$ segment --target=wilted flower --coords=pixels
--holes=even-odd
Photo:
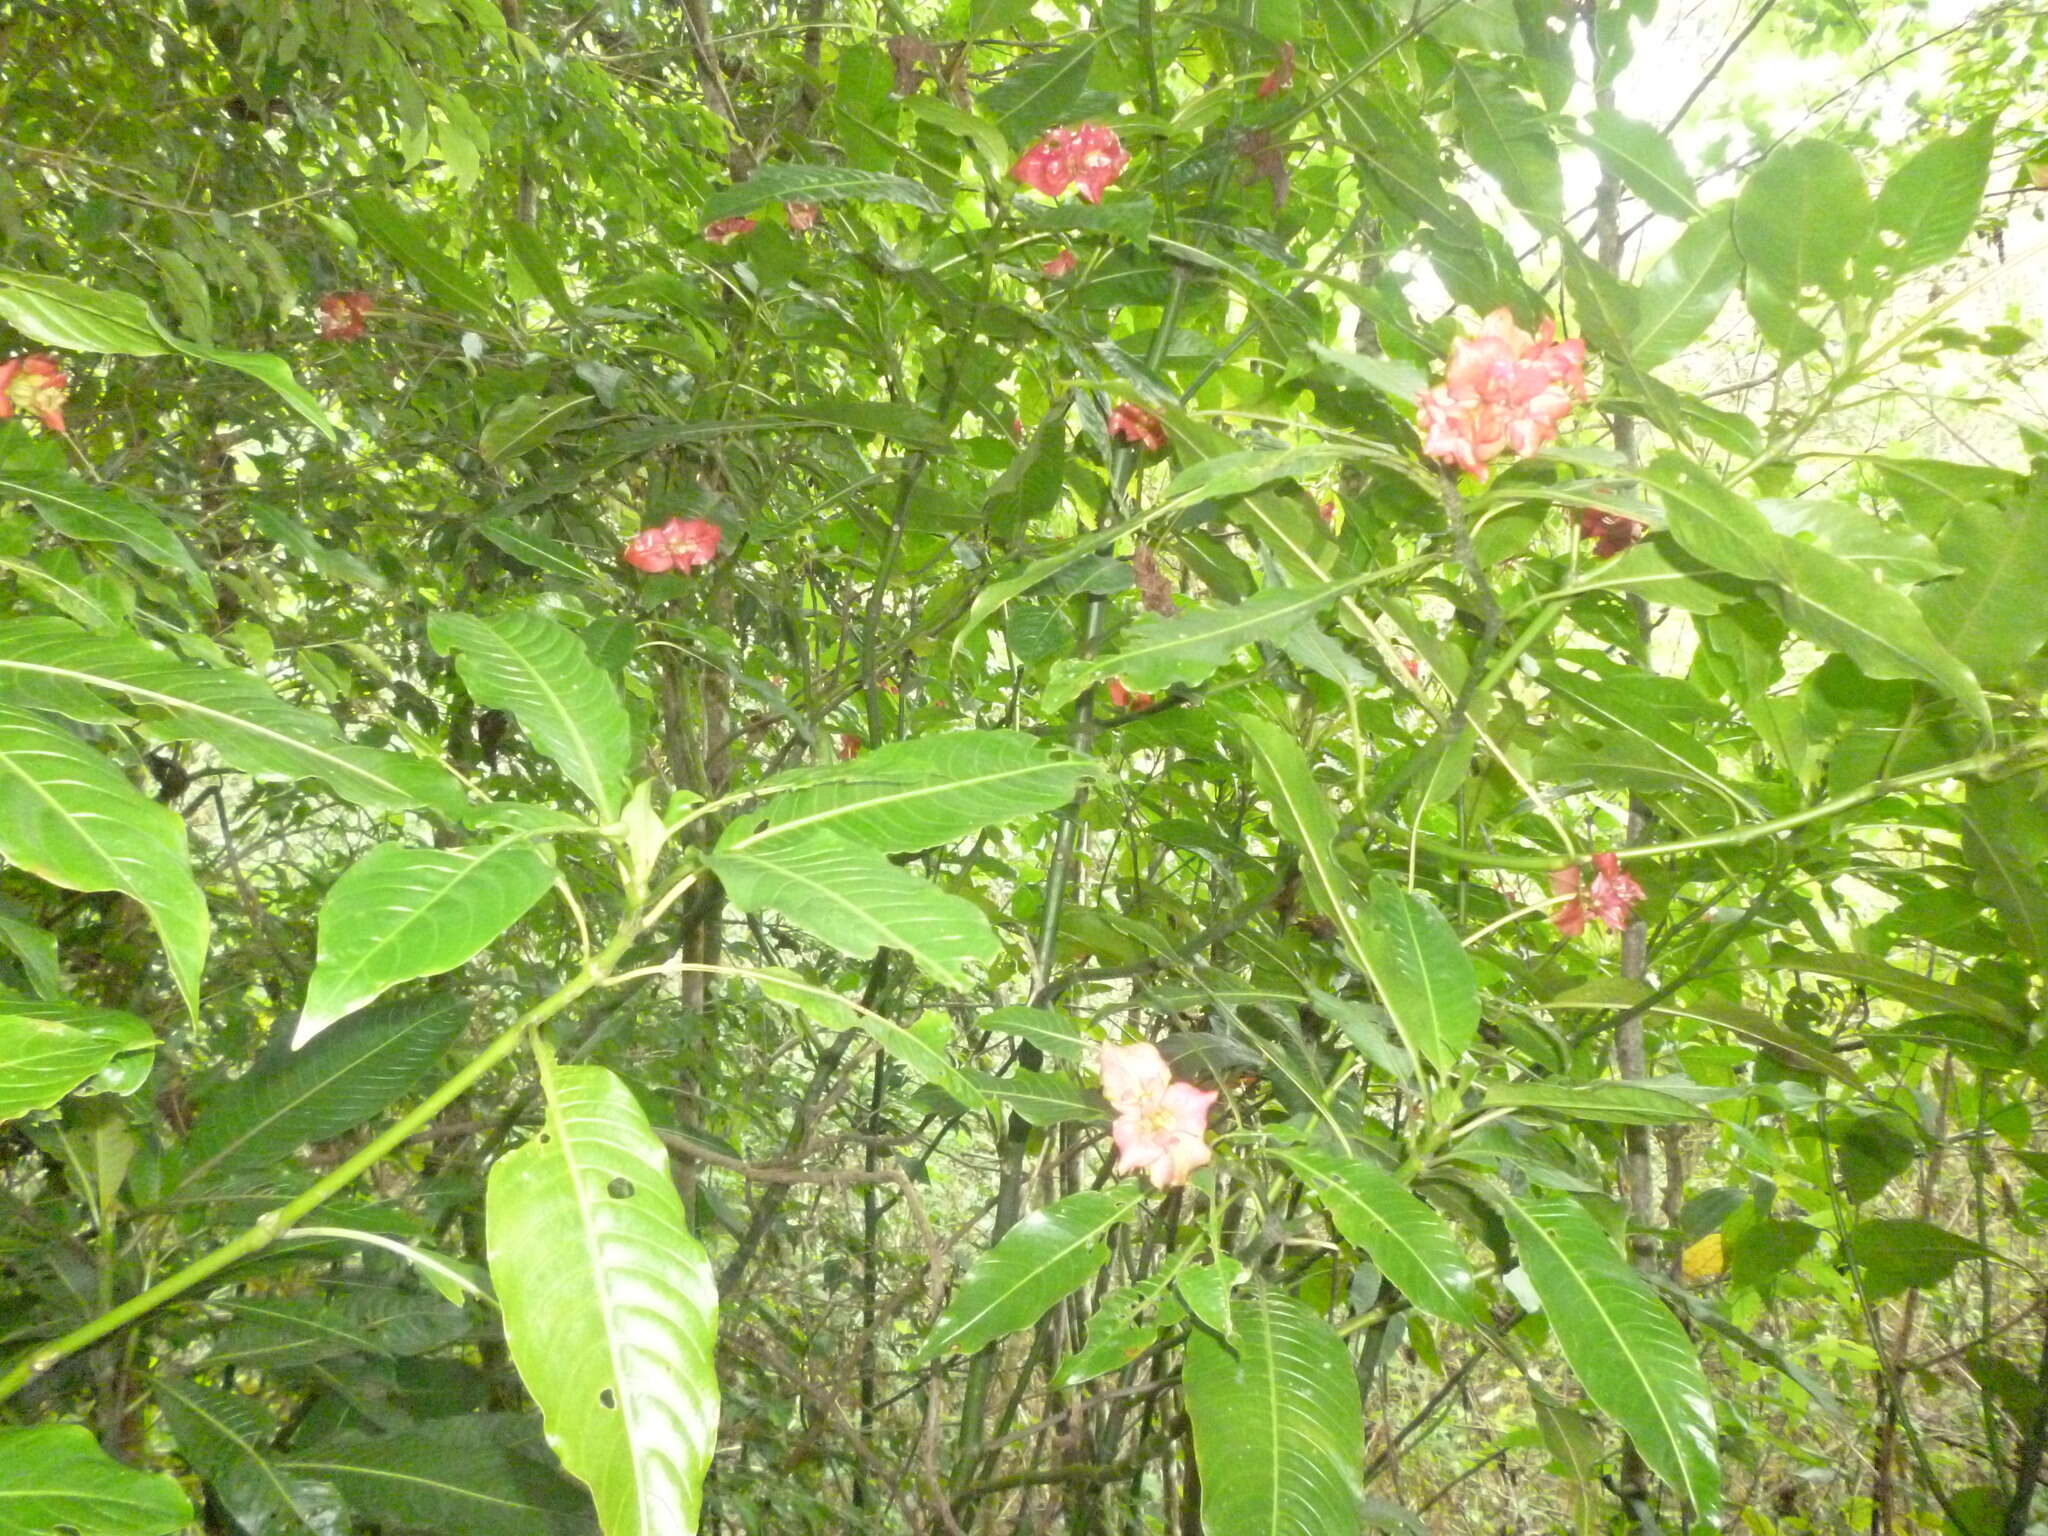
[[[815,226],[820,214],[820,206],[815,203],[796,201],[783,204],[788,228],[795,232],[806,232]]]
[[[1582,871],[1576,864],[1552,871],[1549,878],[1551,893],[1556,896],[1570,896],[1569,900],[1553,909],[1549,920],[1564,938],[1575,938],[1582,933],[1586,925],[1588,915],[1581,895]]]
[[[1525,456],[1539,451],[1556,436],[1560,423],[1586,395],[1584,339],[1556,340],[1553,322],[1546,317],[1534,337],[1516,327],[1510,312],[1502,307],[1488,316],[1477,333],[1454,341],[1443,383],[1425,391],[1418,401],[1418,421],[1425,431],[1424,452],[1483,479],[1493,458],[1508,449]]]
[[[722,534],[718,525],[702,519],[673,518],[668,523],[635,536],[624,548],[622,556],[625,562],[644,572],[659,573],[672,570],[687,571],[710,563],[717,555]]]
[[[735,239],[752,233],[757,227],[757,221],[748,216],[731,216],[713,221],[704,226],[702,233],[704,238],[711,243],[723,245]]]
[[[1158,417],[1134,404],[1124,403],[1113,408],[1107,420],[1107,429],[1109,436],[1156,451],[1166,448],[1165,430]]]
[[[1149,707],[1154,701],[1154,695],[1147,693],[1131,692],[1121,679],[1110,679],[1107,689],[1108,696],[1113,706],[1119,709],[1141,709]]]
[[[1134,546],[1131,560],[1134,582],[1144,607],[1153,614],[1167,618],[1175,617],[1179,611],[1171,581],[1159,565],[1155,551],[1147,544],[1140,543]]]
[[[1100,1065],[1103,1094],[1116,1113],[1111,1134],[1119,1153],[1118,1173],[1142,1171],[1157,1188],[1183,1184],[1191,1173],[1211,1160],[1211,1150],[1204,1140],[1208,1116],[1218,1092],[1173,1079],[1170,1068],[1156,1046],[1143,1042],[1127,1046],[1104,1045]]]
[[[1626,929],[1632,919],[1634,905],[1644,899],[1646,893],[1636,880],[1622,869],[1617,853],[1609,851],[1594,854],[1593,861],[1596,872],[1591,889],[1592,914],[1611,931]]]
[[[0,419],[9,419],[19,412],[36,416],[47,430],[63,433],[66,429],[62,410],[68,395],[68,377],[54,359],[44,354],[32,354],[0,361]]]
[[[1596,558],[1607,559],[1620,554],[1640,541],[1648,530],[1643,523],[1623,515],[1608,513],[1595,508],[1585,507],[1578,510],[1577,519],[1581,538],[1596,541],[1593,552]]]
[[[1098,124],[1051,128],[1023,152],[1010,170],[1013,178],[1050,198],[1059,198],[1070,185],[1079,185],[1083,199],[1099,204],[1105,189],[1116,180],[1130,159],[1114,130]]]
[[[862,739],[857,735],[849,733],[840,733],[837,738],[837,755],[840,760],[851,760],[860,754],[864,746]]]
[[[1077,259],[1071,249],[1063,247],[1056,256],[1042,265],[1040,271],[1047,278],[1057,280],[1062,279],[1070,275],[1077,268]]]
[[[321,298],[317,306],[319,317],[318,333],[322,339],[352,340],[364,335],[366,318],[375,298],[368,292],[354,290],[329,293]]]
[[[1295,49],[1292,42],[1283,41],[1279,46],[1277,64],[1262,80],[1257,88],[1257,98],[1264,100],[1291,87],[1294,75]]]

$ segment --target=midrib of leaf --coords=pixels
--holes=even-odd
[[[401,934],[432,911],[474,873],[507,849],[518,845],[504,844],[473,857],[457,871],[454,878],[429,894],[426,902],[405,914],[394,928],[375,942],[352,964],[339,971],[339,976],[346,981],[358,981],[369,961],[392,946]],[[459,860],[462,854],[449,849],[450,854]],[[347,995],[345,989],[336,995]]]
[[[0,667],[70,679],[84,685],[106,689],[172,709],[227,723],[310,755],[331,766],[336,775],[363,779],[380,786],[405,804],[418,804],[418,795],[381,777],[369,768],[336,756],[328,749],[247,718],[203,704],[158,692],[142,685],[109,678],[96,673],[44,663],[0,657]],[[295,708],[282,700],[273,700],[281,710]],[[374,754],[378,749],[361,749]]]
[[[287,1482],[280,1478],[267,1457],[247,1440],[242,1433],[210,1411],[205,1405],[182,1393],[170,1379],[161,1379],[158,1387],[176,1397],[182,1406],[220,1433],[241,1451],[247,1464],[253,1464],[276,1492],[283,1504],[310,1527],[311,1523],[299,1508],[293,1491]]]
[[[841,818],[937,795],[952,795],[1021,778],[1045,773],[1056,764],[1036,761],[966,779],[952,779],[908,785],[894,792],[831,806],[809,814],[776,823],[735,841],[725,852],[742,853],[763,842]],[[834,787],[830,780],[805,786],[793,793]]]
[[[880,932],[891,947],[913,953],[919,952],[919,942],[879,907],[864,905],[845,895],[834,887],[818,881],[799,869],[775,863],[765,858],[760,861],[779,878],[823,897],[826,901]],[[933,886],[934,895],[948,894]]]
[[[1153,656],[1186,650],[1195,646],[1218,644],[1231,645],[1233,636],[1251,633],[1284,622],[1293,616],[1309,614],[1373,579],[1376,573],[1368,572],[1335,586],[1298,592],[1294,601],[1264,606],[1246,617],[1243,610],[1257,607],[1256,598],[1227,611],[1234,621],[1211,628],[1191,624],[1179,635],[1162,634],[1157,642],[1103,658],[1103,666],[1124,666]],[[1161,624],[1162,632],[1178,621],[1169,620]],[[1196,618],[1202,610],[1190,610],[1186,618]]]
[[[1262,1305],[1255,1310],[1263,1337],[1263,1354],[1267,1375],[1266,1402],[1270,1410],[1268,1417],[1270,1456],[1270,1473],[1267,1485],[1271,1491],[1269,1529],[1273,1536],[1279,1536],[1281,1500],[1281,1451],[1279,1373],[1273,1334],[1273,1317],[1270,1307]]]
[[[87,820],[113,820],[93,812],[72,812],[45,790],[45,782],[67,784],[95,795],[102,793],[98,787],[77,779],[40,780],[30,775],[16,760],[22,753],[0,747],[0,760],[28,789],[77,832],[109,868],[119,873],[128,870],[129,864],[105,849],[84,825]],[[61,754],[52,753],[59,761],[63,761]]]
[[[616,789],[591,755],[591,744],[588,736],[562,698],[540,673],[528,663],[524,652],[508,641],[496,629],[491,631],[516,669],[523,672],[562,720],[570,726],[577,759],[587,778],[587,787],[603,812],[609,817],[615,811]]]
[[[495,1506],[506,1511],[545,1515],[547,1511],[540,1505],[504,1498],[471,1485],[450,1482],[392,1469],[355,1463],[330,1461],[315,1457],[295,1456],[286,1464],[293,1470],[344,1474],[351,1477],[383,1479],[390,1482],[443,1491],[485,1505]]]
[[[963,1337],[998,1307],[1027,1286],[1029,1282],[1061,1260],[1093,1244],[1102,1234],[1127,1214],[1128,1206],[1119,1204],[1101,1219],[1033,1266],[1019,1265],[1017,1278],[999,1291],[986,1305],[950,1330],[951,1338]]]

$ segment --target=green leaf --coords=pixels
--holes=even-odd
[[[291,1471],[316,1477],[338,1489],[351,1508],[367,1519],[395,1528],[432,1531],[447,1536],[504,1536],[508,1531],[543,1536],[579,1536],[590,1527],[590,1497],[550,1465],[537,1422],[522,1415],[473,1413],[431,1420],[387,1434],[344,1433],[328,1437],[309,1450],[295,1452],[282,1464]]]
[[[1093,1278],[1109,1258],[1104,1236],[1131,1214],[1143,1196],[1141,1187],[1127,1183],[1112,1190],[1079,1192],[1029,1213],[977,1259],[955,1289],[913,1361],[913,1367],[948,1352],[971,1353],[1009,1334],[1033,1325],[1056,1304]]]
[[[546,245],[531,225],[514,220],[501,226],[509,257],[526,279],[531,289],[539,293],[561,321],[572,323],[578,318],[578,308],[567,291],[558,266]]]
[[[1462,1244],[1444,1218],[1407,1188],[1397,1177],[1367,1159],[1306,1147],[1278,1150],[1276,1154],[1301,1176],[1311,1194],[1328,1213],[1339,1234],[1366,1254],[1420,1311],[1458,1326],[1474,1326],[1481,1320],[1473,1274]]]
[[[1360,1529],[1364,1430],[1358,1385],[1344,1341],[1322,1319],[1280,1291],[1256,1285],[1239,1294],[1233,1306],[1236,1334],[1234,1349],[1203,1330],[1190,1335],[1182,1382],[1202,1486],[1203,1529],[1215,1536],[1355,1536]]]
[[[591,569],[574,546],[521,529],[505,519],[493,519],[477,524],[477,532],[503,552],[535,569],[582,583],[593,583],[596,579]]]
[[[1936,540],[1940,560],[1958,570],[1955,576],[1918,588],[1912,596],[1933,634],[1986,685],[2002,684],[2048,643],[2048,604],[2038,600],[2048,589],[2048,491],[2040,490],[2006,505],[1963,504],[1952,514]]]
[[[702,217],[706,223],[730,216],[748,214],[765,205],[783,202],[833,203],[846,201],[896,203],[941,216],[950,210],[925,184],[899,176],[848,167],[777,162],[760,166],[746,182],[717,192],[704,203]]]
[[[1017,1006],[995,1009],[974,1021],[980,1029],[1011,1035],[1037,1047],[1044,1055],[1078,1064],[1100,1043],[1098,1039],[1082,1033],[1071,1019],[1051,1010]]]
[[[0,267],[0,316],[21,333],[44,345],[68,351],[134,356],[156,356],[170,351],[143,298],[121,291],[101,291],[59,278]]]
[[[241,372],[267,387],[331,441],[338,435],[335,424],[315,397],[299,383],[289,364],[273,354],[241,351],[200,344],[184,338],[171,331],[152,315],[160,334],[178,351],[188,356]]]
[[[197,1017],[210,923],[205,900],[189,869],[184,822],[172,811],[141,793],[105,759],[74,736],[41,716],[0,704],[0,857],[28,872],[70,890],[118,891],[137,899],[149,913],[165,949],[170,972],[191,1013]]]
[[[487,289],[467,271],[443,252],[438,233],[419,217],[402,210],[388,198],[376,192],[362,192],[350,199],[347,206],[349,221],[390,258],[419,281],[428,298],[457,314],[472,318],[490,318],[496,308]]]
[[[944,1015],[933,1013],[914,1031],[788,971],[764,967],[745,974],[770,999],[801,1011],[828,1027],[839,1030],[860,1029],[917,1078],[936,1087],[967,1109],[983,1108],[982,1093],[975,1083],[951,1063],[947,1040],[939,1029],[927,1026],[950,1024]]]
[[[2018,1023],[2009,1007],[1996,999],[1962,986],[1941,982],[1872,956],[1849,952],[1818,954],[1777,945],[1771,952],[1772,965],[1780,970],[1805,971],[1844,978],[1934,1013],[1961,1013],[2009,1026]]]
[[[591,396],[573,394],[548,396],[522,395],[497,408],[486,422],[479,439],[479,452],[486,463],[501,467],[549,440],[575,415],[593,403]]]
[[[1388,875],[1373,876],[1362,926],[1365,966],[1404,1043],[1417,1055],[1448,1072],[1469,1048],[1478,1030],[1480,1009],[1476,978],[1471,961],[1450,925],[1426,897],[1405,890]]]
[[[88,1430],[74,1425],[46,1424],[25,1428],[0,1428],[0,1536],[46,1536],[66,1530],[89,1536],[172,1536],[195,1518],[189,1502],[173,1478],[136,1471],[108,1457]]]
[[[154,1053],[156,1042],[148,1023],[130,1014],[60,1002],[31,1003],[0,999],[0,1123],[49,1107],[86,1084],[121,1056]]]
[[[554,884],[554,867],[528,844],[505,841],[479,850],[419,848],[397,843],[381,844],[355,862],[332,886],[319,912],[317,961],[293,1038],[294,1050],[306,1045],[330,1025],[403,981],[440,974],[464,964],[523,917]]]
[[[985,114],[994,118],[1009,144],[1020,145],[1047,127],[1069,119],[1085,93],[1099,38],[1086,35],[1058,52],[1029,59],[1010,69],[1002,79],[983,93],[979,103]]]
[[[1516,1254],[1570,1367],[1594,1403],[1628,1433],[1646,1464],[1710,1520],[1719,1508],[1719,1481],[1716,1430],[1711,1397],[1688,1336],[1641,1276],[1627,1264],[1608,1235],[1576,1200],[1562,1198],[1502,1200],[1498,1203],[1515,1239]]]
[[[1636,324],[1630,336],[1629,352],[1640,369],[1652,369],[1676,358],[1701,337],[1718,318],[1741,275],[1742,260],[1736,248],[1730,208],[1722,204],[1699,215],[1650,269],[1639,286]]]
[[[631,754],[631,728],[616,685],[572,632],[536,611],[515,611],[486,618],[456,613],[436,614],[428,623],[429,640],[443,654],[455,653],[463,683],[478,705],[510,711],[531,738],[595,804],[605,822],[618,818]]]
[[[1745,180],[1734,207],[1734,238],[1743,257],[1777,293],[1797,302],[1812,288],[1832,292],[1838,287],[1850,257],[1860,250],[1871,229],[1872,207],[1862,170],[1850,151],[1830,141],[1810,138],[1779,145]]]
[[[697,1529],[702,1483],[715,1446],[720,1397],[713,1364],[718,1305],[710,1262],[689,1230],[664,1149],[627,1085],[602,1067],[543,1065],[547,1111],[544,1130],[492,1166],[485,1199],[489,1270],[502,1307],[507,1346],[522,1379],[544,1414],[547,1437],[568,1471],[590,1486],[606,1536],[691,1536]]]
[[[206,1481],[242,1529],[253,1532],[303,1532],[318,1536],[349,1529],[349,1513],[337,1489],[322,1480],[281,1466],[272,1453],[279,1428],[260,1398],[213,1388],[177,1375],[158,1376],[152,1391],[183,1457]]]
[[[821,830],[802,837],[788,837],[719,852],[709,861],[733,902],[746,912],[775,909],[845,955],[865,959],[884,946],[901,950],[947,984],[964,990],[972,984],[964,962],[991,963],[1000,952],[1000,944],[980,907],[889,861],[882,853]]]
[[[1848,1252],[1860,1269],[1866,1293],[1875,1301],[1913,1289],[1941,1284],[1964,1261],[1992,1257],[1991,1252],[1976,1241],[1926,1221],[1903,1218],[1885,1218],[1862,1222],[1847,1235]]]
[[[1247,1277],[1244,1265],[1234,1257],[1219,1253],[1208,1263],[1192,1266],[1180,1272],[1173,1283],[1190,1312],[1208,1328],[1228,1340],[1234,1339],[1236,1334],[1232,1311],[1232,1292]]]
[[[1681,219],[1693,218],[1700,211],[1693,181],[1666,135],[1653,125],[1606,108],[1596,108],[1587,115],[1587,139],[1605,169],[1654,212]]]
[[[1390,358],[1344,349],[1335,349],[1311,342],[1310,349],[1317,358],[1348,377],[1356,379],[1394,400],[1406,404],[1412,403],[1429,386],[1427,373],[1416,365]]]
[[[226,1175],[287,1170],[291,1155],[303,1147],[338,1137],[383,1111],[423,1081],[461,1030],[468,1014],[456,997],[446,996],[386,1004],[360,1012],[277,1065],[256,1067],[202,1099],[183,1149],[181,1185],[189,1188]]]
[[[755,786],[763,798],[759,812],[737,816],[720,842],[720,853],[759,852],[785,840],[805,840],[822,831],[880,852],[906,852],[955,843],[987,826],[1061,808],[1100,768],[1092,761],[1018,730],[944,732],[890,743],[845,763],[777,775]]]
[[[464,1310],[433,1295],[381,1286],[329,1289],[332,1301],[316,1296],[243,1296],[224,1302],[234,1320],[218,1334],[208,1358],[209,1364],[250,1364],[268,1369],[308,1364],[350,1355],[389,1357],[417,1355],[441,1348],[470,1330]]]
[[[1557,148],[1550,134],[1548,117],[1495,72],[1461,62],[1453,68],[1453,102],[1464,146],[1480,169],[1494,178],[1515,205],[1530,215],[1556,222],[1563,217],[1563,183]]]
[[[1099,1090],[1084,1086],[1067,1075],[1014,1067],[1004,1074],[973,1072],[970,1077],[986,1098],[994,1099],[1032,1125],[1040,1127],[1066,1123],[1104,1123],[1111,1118]]]
[[[2008,779],[1996,782],[1972,781],[1965,794],[1962,825],[1964,858],[1974,872],[1976,888],[1998,911],[2007,937],[2041,972],[2048,972],[2048,812],[2035,797],[2026,779]]]
[[[179,571],[210,599],[213,587],[182,540],[166,526],[159,515],[118,489],[93,486],[67,473],[18,469],[0,469],[0,494],[28,499],[49,528],[71,539],[124,545],[158,566]]]
[[[1996,118],[1986,117],[1958,134],[1934,140],[1916,152],[1886,181],[1875,202],[1874,217],[1879,236],[1877,250],[1880,260],[1897,276],[1942,263],[1958,254],[1975,226],[1989,174],[1996,129]]]
[[[1773,581],[1779,569],[1775,557],[1780,538],[1763,514],[1750,502],[1729,489],[1711,471],[1675,453],[1662,453],[1641,471],[1642,479],[1656,490],[1666,510],[1668,530],[1683,550],[1711,569],[1750,580]]]
[[[1631,1125],[1659,1125],[1708,1118],[1705,1112],[1685,1099],[1643,1085],[1605,1080],[1573,1082],[1552,1079],[1519,1083],[1495,1083],[1487,1085],[1482,1098],[1485,1105],[1517,1108],[1552,1114],[1567,1119]]]
[[[164,740],[204,740],[236,768],[259,776],[320,779],[343,798],[372,810],[395,811],[424,805],[448,815],[458,814],[466,799],[460,785],[438,763],[352,745],[329,718],[288,705],[248,673],[196,666],[130,637],[93,635],[62,619],[0,620],[0,697],[72,714],[65,688],[115,693],[149,710],[151,731]]]
[[[1167,505],[1182,506],[1205,500],[1221,500],[1247,493],[1277,481],[1308,478],[1360,457],[1357,450],[1339,446],[1314,446],[1269,450],[1243,450],[1196,459],[1177,472],[1161,497]],[[1379,359],[1360,360],[1357,355],[1316,348],[1318,355],[1349,368],[1352,361],[1367,361],[1398,368]],[[1417,371],[1417,392],[1426,383]]]

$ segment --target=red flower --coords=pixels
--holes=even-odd
[[[806,232],[815,226],[820,214],[819,204],[807,202],[788,202],[783,205],[788,228],[795,232]]]
[[[1577,519],[1581,538],[1596,541],[1593,553],[1596,558],[1613,558],[1639,542],[1647,531],[1644,524],[1635,519],[1589,507],[1579,509]]]
[[[643,531],[629,542],[622,552],[622,560],[643,572],[658,573],[674,570],[685,571],[710,563],[717,555],[722,534],[718,525],[704,520],[675,518],[660,527]]]
[[[1419,680],[1421,674],[1420,659],[1411,654],[1403,653],[1401,659],[1404,668],[1412,678]]]
[[[1317,508],[1317,514],[1326,525],[1333,526],[1337,503],[1333,497],[1319,501]]]
[[[1020,440],[1025,436],[1025,427],[1020,416],[1014,416],[1009,428],[1013,437]]]
[[[1525,456],[1536,453],[1555,437],[1561,422],[1588,392],[1584,374],[1585,347],[1583,339],[1556,341],[1553,322],[1546,318],[1533,337],[1516,326],[1509,311],[1502,307],[1488,316],[1477,333],[1455,341],[1442,384],[1426,390],[1418,402],[1418,424],[1425,430],[1424,452],[1484,480],[1491,460],[1506,449]]]
[[[48,430],[60,433],[66,432],[63,409],[68,393],[68,377],[54,359],[45,354],[32,354],[22,357],[13,357],[0,364],[0,419],[12,418],[18,412],[35,415]]]
[[[1576,864],[1552,872],[1549,878],[1552,895],[1569,896],[1570,900],[1554,908],[1549,920],[1564,938],[1575,938],[1583,932],[1588,916],[1583,899],[1579,895],[1582,879],[1582,870]]]
[[[1291,42],[1282,42],[1279,46],[1277,63],[1259,85],[1256,94],[1259,99],[1264,100],[1291,87],[1294,75],[1295,49]]]
[[[1646,897],[1643,888],[1621,868],[1618,855],[1610,851],[1595,854],[1593,860],[1596,872],[1591,891],[1593,915],[1612,932],[1625,929],[1632,920],[1633,906]]]
[[[1167,442],[1164,427],[1158,417],[1134,404],[1122,403],[1113,408],[1107,420],[1107,430],[1110,437],[1122,440],[1156,452],[1165,449]]]
[[[1062,248],[1058,255],[1042,265],[1040,271],[1047,278],[1056,280],[1063,279],[1071,274],[1077,268],[1077,259],[1070,248]]]
[[[744,216],[731,216],[708,223],[702,230],[703,237],[709,242],[722,245],[753,232],[758,226],[754,219]]]
[[[1129,690],[1121,679],[1111,679],[1108,685],[1108,696],[1113,706],[1119,709],[1141,709],[1149,707],[1154,701],[1154,695],[1147,693],[1135,693]]]
[[[320,300],[317,307],[320,316],[318,334],[322,339],[352,340],[364,335],[366,317],[374,302],[374,296],[367,292],[357,290],[329,293]]]
[[[864,744],[858,735],[843,733],[837,737],[837,756],[842,760],[850,760],[858,756],[863,749]]]
[[[1104,190],[1116,180],[1130,159],[1114,130],[1098,124],[1052,128],[1025,150],[1011,168],[1011,177],[1052,199],[1060,197],[1070,185],[1079,185],[1083,199],[1099,204]]]

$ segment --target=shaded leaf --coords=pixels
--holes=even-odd
[[[1279,1150],[1278,1155],[1303,1178],[1313,1196],[1329,1214],[1340,1235],[1362,1250],[1420,1311],[1449,1323],[1471,1327],[1480,1319],[1473,1273],[1463,1246],[1446,1220],[1407,1188],[1397,1177],[1367,1159],[1303,1147]]]
[[[99,1536],[170,1536],[190,1523],[194,1513],[182,1490],[171,1477],[139,1472],[107,1456],[89,1431],[76,1425],[44,1424],[25,1428],[0,1428],[0,1536],[45,1536],[67,1530]]]

